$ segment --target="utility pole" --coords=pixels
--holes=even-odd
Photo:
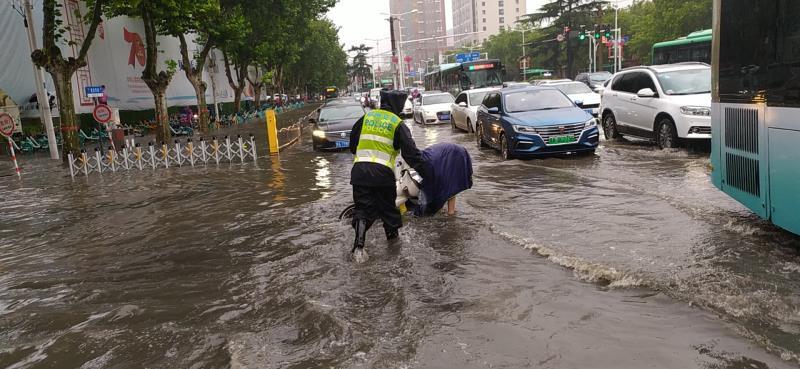
[[[394,62],[397,57],[397,41],[395,37],[394,25],[395,17],[391,16],[388,18],[390,25],[390,37],[392,56],[391,62],[392,66],[395,70],[394,77],[394,85],[396,89],[398,85],[399,73],[399,68],[394,67]]]
[[[38,105],[41,119],[45,127],[47,135],[50,154],[51,159],[55,160],[59,160],[59,154],[58,149],[49,101],[44,86],[44,75],[42,69],[34,64],[34,73]],[[36,44],[35,26],[32,13],[33,8],[30,0],[24,0],[25,26],[27,28],[30,50],[32,54],[38,48]],[[73,101],[58,101],[59,104],[73,104]]]

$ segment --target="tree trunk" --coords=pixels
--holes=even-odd
[[[157,73],[158,54],[157,29],[154,21],[148,10],[144,9],[142,12],[142,18],[145,30],[146,63],[141,78],[148,87],[153,95],[155,106],[155,116],[158,127],[156,131],[156,141],[159,143],[164,142],[168,142],[171,136],[171,132],[167,107],[166,90],[171,80],[173,71],[169,72],[162,71]]]
[[[71,77],[73,73],[66,68],[62,66],[50,72],[53,79],[57,97],[60,117],[60,123],[63,143],[62,152],[62,156],[65,161],[68,160],[67,154],[71,154],[77,158],[80,153],[80,147],[79,134],[80,124],[76,117]]]
[[[260,108],[261,104],[261,101],[262,83],[260,82],[253,84],[254,97],[254,101],[256,109]]]
[[[166,86],[153,91],[155,103],[155,114],[159,125],[156,131],[156,142],[161,143],[169,143],[171,136],[171,129],[169,126],[169,121],[166,94]]]
[[[235,88],[234,91],[234,113],[239,113],[241,109],[241,99],[244,88]]]
[[[208,132],[210,117],[209,111],[207,107],[206,94],[205,96],[206,88],[205,82],[198,85],[200,86],[195,86],[195,92],[197,97],[198,107],[198,123],[201,134],[207,134]]]

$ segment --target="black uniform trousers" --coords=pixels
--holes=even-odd
[[[402,227],[402,219],[400,211],[396,206],[396,201],[397,193],[396,186],[367,186],[353,185],[353,195],[355,206],[353,221],[354,228],[357,221],[362,219],[367,221],[367,228],[368,230],[377,219],[382,220],[384,229],[387,233],[398,229]]]

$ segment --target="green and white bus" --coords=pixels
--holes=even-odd
[[[710,64],[711,60],[712,34],[712,29],[694,32],[685,37],[674,40],[657,43],[653,45],[652,52],[652,64],[656,65],[677,63],[684,62],[701,62]]]
[[[784,229],[800,235],[800,50],[797,45],[800,38],[800,1],[730,0],[714,0],[714,28],[712,78],[712,181],[714,185],[761,217]]]

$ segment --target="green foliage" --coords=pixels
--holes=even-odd
[[[630,35],[630,40],[625,49],[627,59],[640,64],[648,64],[651,59],[652,44],[659,42],[670,40],[685,36],[692,32],[711,28],[712,12],[712,0],[654,0],[635,2],[632,6],[619,10],[619,23],[624,35]],[[613,23],[614,14],[610,11],[606,13],[604,20]]]
[[[522,46],[522,32],[520,26],[519,28],[509,31],[503,30],[498,34],[490,36],[483,46],[483,51],[487,53],[491,59],[500,59],[506,69],[506,79],[511,80],[520,79],[519,61],[522,56],[523,49]],[[534,38],[537,32],[526,31],[526,41]],[[529,47],[526,51],[530,51]]]
[[[287,68],[287,78],[290,82],[290,86],[299,90],[307,88],[309,92],[320,92],[324,87],[334,85],[344,88],[347,84],[347,55],[339,42],[337,29],[331,21],[326,19],[316,19],[309,26],[310,35],[301,46],[299,58]]]

